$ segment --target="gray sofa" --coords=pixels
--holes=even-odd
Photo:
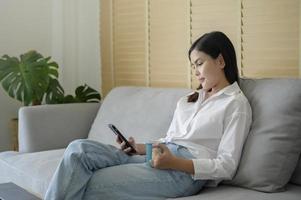
[[[0,183],[7,182],[13,182],[40,197],[44,195],[52,175],[64,153],[64,148],[73,140],[80,138],[87,138],[115,145],[115,137],[107,127],[108,122],[114,124],[127,136],[134,136],[140,142],[164,136],[171,121],[177,100],[182,96],[191,91],[187,89],[172,89],[133,87],[119,87],[114,89],[109,93],[101,104],[82,104],[48,105],[21,108],[19,112],[19,152],[8,151],[0,153]],[[239,167],[233,180],[224,182],[216,188],[206,188],[197,195],[178,199],[235,200],[247,199],[254,200],[299,200],[301,195],[301,159],[299,162],[301,147],[301,80],[293,79],[263,79],[259,80],[247,79],[241,79],[241,88],[249,100],[253,111],[253,121],[250,132],[245,145]]]

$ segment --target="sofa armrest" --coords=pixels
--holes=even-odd
[[[33,152],[53,149],[64,148],[74,139],[87,138],[88,133],[96,115],[100,105],[100,103],[76,103],[72,104],[67,104],[47,105],[23,107],[19,109],[19,152]]]

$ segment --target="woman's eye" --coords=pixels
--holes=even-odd
[[[191,64],[192,68],[195,69],[201,66],[203,63],[194,63],[196,64]]]

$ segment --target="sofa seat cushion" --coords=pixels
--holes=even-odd
[[[221,185],[217,187],[213,188],[205,188],[197,195],[191,196],[189,197],[177,198],[177,200],[300,200],[301,192],[301,187],[293,184],[288,184],[285,192],[273,193],[268,193],[260,192],[243,188],[230,186],[226,185]]]
[[[0,153],[0,183],[12,182],[20,186],[41,198],[45,193],[48,186],[50,180],[64,153],[64,149],[57,150],[46,151],[31,153],[20,153],[11,151]]]

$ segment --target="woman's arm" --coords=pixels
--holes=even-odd
[[[219,144],[216,157],[211,159],[203,158],[197,159],[193,159],[195,173],[193,177],[194,179],[217,180],[228,180],[232,179],[236,171],[239,164],[242,151],[244,143],[248,135],[251,122],[251,117],[246,113],[240,112],[236,112],[230,116],[225,118],[224,123],[224,130],[223,135]]]
[[[145,144],[138,143],[140,144],[136,144],[134,145],[137,152],[137,154],[141,155],[145,155],[146,153],[145,148]]]
[[[172,169],[182,171],[190,174],[194,174],[194,167],[193,162],[192,160],[176,157],[175,156],[175,160],[173,164],[172,165]]]

